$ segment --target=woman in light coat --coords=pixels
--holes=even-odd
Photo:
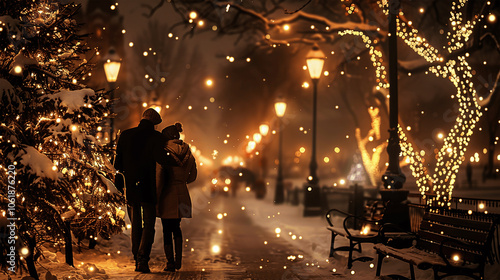
[[[178,166],[170,166],[166,168],[158,165],[157,172],[157,195],[158,193],[157,215],[161,218],[163,227],[164,248],[167,260],[165,271],[174,271],[181,268],[182,256],[182,246],[183,240],[180,226],[181,218],[192,218],[192,206],[187,184],[193,182],[197,176],[197,169],[195,159],[191,152],[189,145],[180,139],[180,132],[182,132],[182,126],[179,122],[174,125],[168,126],[162,132],[167,138],[167,143],[165,148],[175,160]],[[174,254],[174,244],[175,246],[175,257]]]

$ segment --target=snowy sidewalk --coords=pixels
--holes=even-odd
[[[369,262],[355,262],[352,269],[347,269],[347,252],[340,252],[333,258],[328,258],[330,242],[330,233],[326,228],[326,221],[324,217],[302,217],[303,206],[274,205],[272,201],[274,190],[269,186],[267,196],[262,200],[255,199],[254,193],[241,190],[235,198],[221,194],[211,196],[207,188],[192,188],[193,218],[183,220],[182,224],[184,243],[183,265],[182,269],[174,273],[163,272],[165,261],[163,246],[161,221],[157,218],[155,241],[151,255],[150,267],[153,273],[143,274],[134,271],[134,263],[130,248],[130,231],[128,230],[107,241],[99,240],[95,251],[83,248],[81,254],[75,249],[75,268],[70,267],[64,263],[64,254],[46,250],[45,257],[36,268],[44,280],[47,270],[58,277],[57,279],[118,279],[122,280],[145,279],[271,279],[378,279],[375,275],[376,260]],[[409,276],[408,264],[392,259],[385,259],[382,274],[399,274]],[[486,267],[486,279],[500,279],[500,266]],[[431,271],[423,271],[415,269],[417,279],[433,279]],[[375,252],[370,244],[363,244],[363,255],[375,257]],[[349,244],[347,239],[337,237],[337,246]],[[462,277],[448,279],[467,279]]]

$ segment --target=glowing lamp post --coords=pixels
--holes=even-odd
[[[309,166],[310,172],[304,187],[304,216],[318,215],[321,213],[319,184],[319,179],[317,175],[317,168],[318,166],[316,158],[316,137],[317,131],[316,127],[317,119],[317,85],[322,72],[325,58],[325,54],[321,51],[316,44],[309,52],[306,58],[307,66],[313,85],[313,116],[311,161]]]
[[[111,107],[110,130],[110,143],[114,143],[114,119],[113,115],[114,111],[113,105],[114,99],[114,85],[117,79],[121,65],[121,59],[113,48],[110,48],[105,58],[104,67],[106,78],[110,86],[110,91],[111,89],[110,96]]]
[[[280,100],[275,103],[275,112],[278,118],[279,122],[279,141],[278,164],[278,170],[276,187],[275,191],[274,204],[282,204],[284,201],[284,187],[282,171],[282,118],[285,114],[287,105],[285,101]]]

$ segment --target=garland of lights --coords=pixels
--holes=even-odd
[[[477,95],[471,80],[473,71],[465,59],[470,55],[468,53],[463,56],[448,60],[444,65],[432,65],[426,73],[449,79],[456,88],[456,94],[450,97],[457,99],[460,109],[454,126],[445,138],[443,145],[436,156],[437,162],[432,177],[425,159],[425,151],[415,151],[402,127],[398,127],[401,143],[402,155],[409,164],[420,192],[424,200],[432,185],[432,192],[437,195],[429,199],[427,204],[431,205],[436,201],[439,206],[450,206],[450,201],[460,164],[465,160],[465,152],[472,136],[474,127],[482,115],[480,106],[477,102]],[[469,39],[477,22],[476,20],[463,23],[461,8],[465,6],[468,0],[461,0],[457,2],[453,2],[449,20],[452,27],[452,32],[447,32],[448,46],[442,47],[451,53],[462,48]],[[444,62],[444,58],[440,55],[438,50],[428,43],[425,38],[419,35],[419,31],[411,26],[411,20],[407,23],[398,19],[397,36],[401,38],[407,45],[428,62],[436,64]],[[377,80],[377,89],[390,87],[386,80],[386,75],[381,52],[375,50],[369,37],[360,31],[350,30],[337,32],[342,36],[349,35],[361,37],[365,45],[369,49]],[[389,12],[388,1],[378,3],[387,16]]]

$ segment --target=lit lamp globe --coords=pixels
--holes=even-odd
[[[324,63],[325,59],[325,54],[321,51],[317,45],[314,45],[312,49],[307,53],[306,60],[308,69],[311,79],[316,80],[318,80],[321,76]]]
[[[286,102],[282,101],[277,101],[275,104],[275,111],[276,115],[280,118],[284,116],[286,109],[287,105]]]
[[[107,81],[110,83],[113,83],[117,81],[117,79],[121,65],[120,57],[118,55],[114,49],[110,49],[107,56],[105,58],[104,69]]]
[[[254,133],[253,135],[253,139],[256,143],[260,143],[262,139],[262,135],[259,133]]]
[[[267,136],[267,135],[269,132],[269,125],[265,124],[261,124],[259,127],[259,131],[262,136]]]

